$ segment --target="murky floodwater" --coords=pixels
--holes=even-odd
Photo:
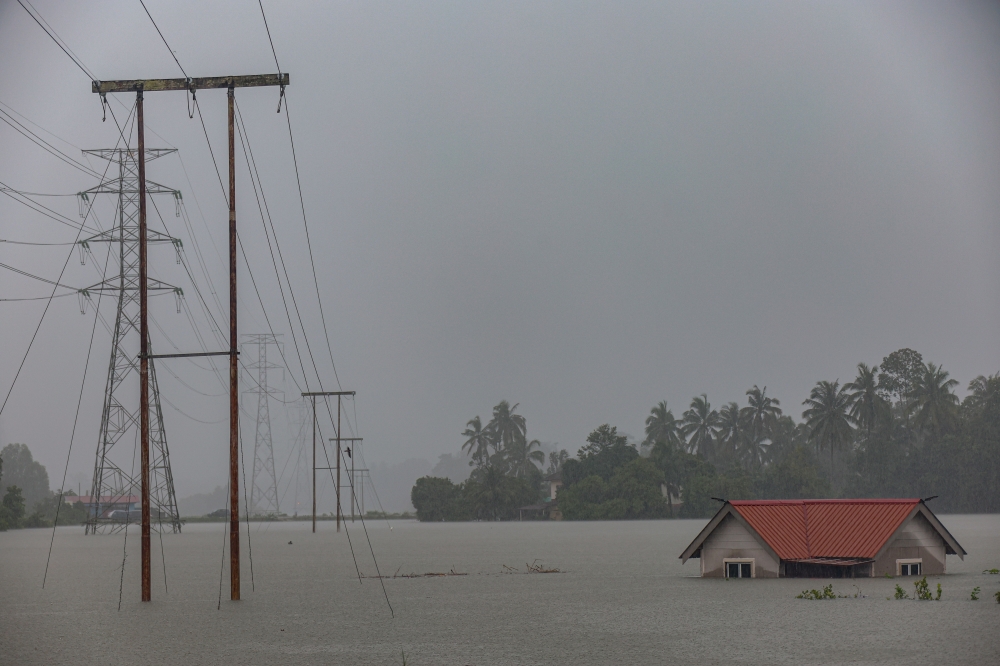
[[[722,581],[697,578],[697,560],[681,566],[678,556],[705,521],[583,523],[423,524],[407,521],[367,525],[382,574],[457,571],[469,576],[385,580],[385,587],[396,616],[391,617],[377,579],[358,581],[345,533],[337,534],[327,521],[314,536],[306,522],[251,526],[255,592],[251,588],[249,558],[244,558],[244,601],[228,602],[228,570],[224,573],[222,610],[216,610],[224,536],[222,524],[189,525],[183,534],[163,536],[167,588],[165,592],[159,542],[154,534],[154,601],[146,605],[138,601],[138,534],[129,532],[121,612],[117,611],[123,544],[122,536],[87,537],[77,528],[58,529],[46,589],[40,589],[50,530],[28,530],[0,533],[0,664],[401,664],[404,650],[408,664],[730,664],[877,664],[1000,663],[1000,607],[991,596],[1000,588],[1000,576],[980,573],[1000,564],[1000,516],[943,516],[944,523],[970,553],[964,561],[948,556],[949,575],[929,580],[945,589],[941,602],[887,601],[897,581],[913,591],[910,580],[867,579],[859,583],[865,598],[812,602],[793,598],[804,586],[820,587],[821,581],[792,580]],[[376,573],[360,523],[349,526],[359,567],[366,576]],[[504,565],[521,570],[534,561],[566,571],[560,574],[504,574]],[[849,581],[833,581],[836,593],[854,593]],[[974,586],[982,587],[982,601],[968,601]]]

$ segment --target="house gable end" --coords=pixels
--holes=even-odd
[[[911,524],[918,516],[922,516],[927,522],[930,527],[943,542],[946,554],[957,554],[963,560],[966,552],[929,508],[921,501],[882,546],[874,558],[877,560],[882,557],[885,552],[896,544],[898,538],[910,528]]]

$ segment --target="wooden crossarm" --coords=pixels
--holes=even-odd
[[[93,81],[92,86],[92,92],[104,94],[109,93],[145,91],[173,91],[194,90],[214,88],[230,88],[280,86],[289,86],[290,78],[288,73],[277,74],[213,77],[199,77],[188,79],[181,78],[169,79],[152,79],[105,81]]]

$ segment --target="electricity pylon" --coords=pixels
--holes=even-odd
[[[127,450],[127,443],[137,441],[139,437],[140,406],[134,398],[138,393],[140,333],[139,272],[139,182],[137,149],[101,149],[84,151],[88,154],[119,164],[118,178],[111,178],[80,194],[82,202],[97,194],[114,194],[118,196],[116,223],[112,229],[80,241],[82,261],[91,243],[115,243],[118,247],[119,274],[81,291],[81,311],[93,293],[117,293],[117,310],[91,492],[92,508],[86,526],[86,533],[116,532],[135,520],[128,516],[122,519],[107,515],[113,508],[129,509],[140,486],[139,470],[135,469],[136,452]],[[150,501],[155,529],[162,531],[168,527],[175,533],[181,530],[154,362],[149,358],[150,461]],[[179,311],[182,290],[154,279],[147,279],[147,290],[154,294],[174,293]],[[147,234],[148,243],[172,243],[179,256],[181,240],[150,230]],[[147,180],[147,194],[171,194],[179,203],[179,192]],[[171,153],[176,149],[147,149],[144,156],[147,162]]]
[[[294,514],[297,516],[303,503],[300,499],[300,488],[303,493],[303,498],[308,497],[308,493],[305,489],[310,485],[310,469],[307,450],[309,429],[311,425],[311,415],[308,404],[302,399],[294,402],[289,410],[289,414],[294,424],[290,429],[294,428],[296,432],[293,445],[295,449],[296,460],[294,474],[295,478],[294,503]]]
[[[248,371],[256,371],[256,377],[249,381],[250,388],[243,393],[247,395],[256,396],[256,420],[253,467],[250,488],[249,508],[256,512],[266,514],[279,514],[279,499],[274,460],[273,443],[269,407],[269,400],[283,393],[269,387],[268,380],[269,370],[284,369],[281,365],[269,362],[267,358],[268,347],[281,345],[280,336],[268,334],[249,334],[243,336],[242,351],[243,359],[250,361],[244,365]]]

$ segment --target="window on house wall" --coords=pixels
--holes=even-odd
[[[917,576],[921,575],[922,569],[922,559],[902,559],[896,561],[897,567],[897,575],[902,576]]]
[[[726,559],[724,562],[725,578],[750,578],[754,577],[754,559]]]

